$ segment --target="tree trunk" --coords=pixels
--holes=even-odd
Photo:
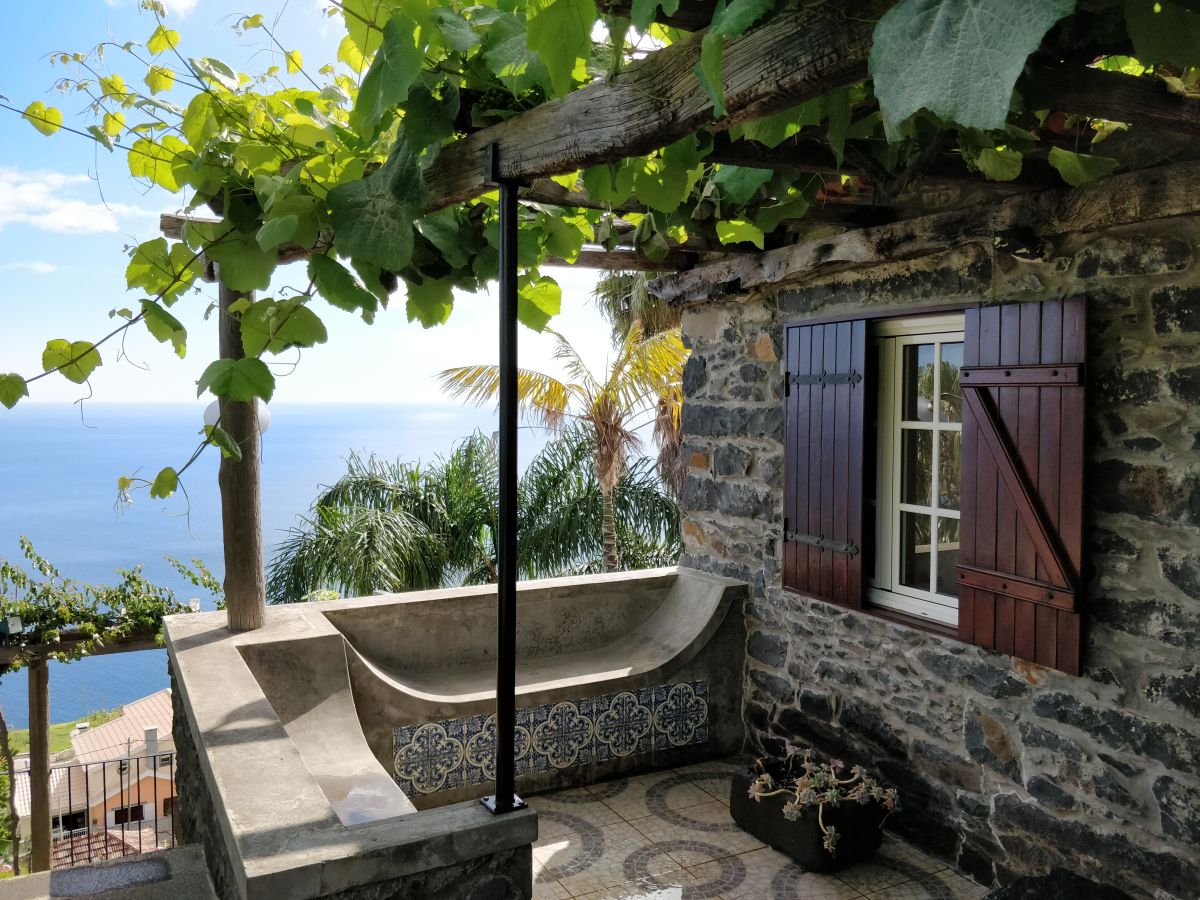
[[[265,614],[265,579],[261,508],[260,465],[260,438],[256,404],[221,399],[221,425],[241,448],[242,457],[240,461],[222,457],[219,472],[225,569],[224,587],[229,629],[233,631],[253,630],[262,626]],[[229,313],[229,305],[246,296],[219,284],[219,351],[222,358],[241,359],[244,354],[239,320]]]
[[[602,512],[603,558],[603,572],[614,572],[620,569],[620,559],[618,550],[612,489],[606,490],[601,489]]]
[[[20,846],[19,817],[16,804],[15,791],[15,763],[9,740],[8,725],[0,708],[0,751],[2,751],[8,779],[8,789],[7,794],[10,837],[12,841],[12,868],[14,877],[20,875]]]
[[[30,868],[32,872],[47,871],[51,868],[51,825],[50,806],[51,802],[49,760],[49,699],[48,666],[45,657],[35,656],[27,667],[30,738],[30,761],[31,853]]]

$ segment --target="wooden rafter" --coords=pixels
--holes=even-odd
[[[1058,65],[1037,68],[1033,83],[1052,108],[1069,113],[1120,122],[1166,129],[1187,134],[1200,136],[1200,98],[1172,93],[1160,79],[1144,76],[1134,76],[1087,67]]]
[[[747,120],[788,107],[864,78],[874,20],[891,4],[885,0],[867,0],[850,16],[826,6],[784,13],[726,47],[723,60],[727,116],[714,123],[712,102],[693,72],[700,55],[701,35],[695,35],[640,59],[607,83],[599,82],[480,131],[443,149],[424,177],[433,210],[473,197],[488,189],[488,146],[496,144],[500,174],[506,179],[531,180],[650,152],[705,127],[720,131]]]
[[[968,240],[989,240],[997,234],[1018,228],[1044,237],[1200,212],[1200,162],[1187,162],[1117,175],[1091,185],[1013,196],[997,203],[925,216],[808,241],[750,256],[731,257],[698,266],[690,271],[652,282],[651,292],[675,305],[706,301],[715,287],[725,294],[803,278],[822,268],[835,265],[870,265],[936,253]]]

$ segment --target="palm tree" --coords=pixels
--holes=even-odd
[[[682,309],[670,306],[649,291],[647,274],[643,272],[614,272],[605,273],[597,280],[592,297],[594,303],[611,325],[613,345],[617,348],[635,325],[641,328],[643,338],[681,327]],[[677,499],[681,497],[684,475],[681,452],[682,437],[679,414],[682,402],[681,379],[673,382],[669,393],[660,398],[653,428],[654,441],[658,450],[657,464],[661,476]]]
[[[602,379],[592,373],[569,342],[560,334],[551,331],[557,342],[555,357],[564,364],[568,381],[524,368],[518,372],[518,402],[530,423],[558,432],[569,421],[576,421],[583,427],[592,447],[592,466],[602,498],[603,571],[617,571],[621,566],[613,491],[627,469],[628,455],[642,445],[636,433],[638,416],[679,418],[682,368],[686,355],[678,329],[643,337],[641,326],[635,323],[624,337],[606,376]],[[479,406],[492,400],[498,395],[499,371],[495,365],[479,365],[447,369],[438,376],[445,390]],[[662,408],[664,398],[668,398],[665,414]]]
[[[273,559],[268,574],[268,596],[273,603],[312,599],[324,592],[358,597],[377,590],[400,591],[453,585],[490,583],[496,580],[495,528],[498,515],[498,458],[494,442],[477,432],[431,464],[391,462],[351,455],[343,478],[320,493],[309,515],[289,531]],[[548,444],[526,469],[518,487],[519,569],[524,578],[599,571],[603,564],[603,503],[599,482],[588,463],[594,454],[588,434],[579,427],[567,429]],[[627,470],[611,492],[620,551],[633,568],[672,564],[680,553],[677,504],[664,492],[651,463],[641,459]]]

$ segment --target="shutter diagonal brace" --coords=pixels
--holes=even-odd
[[[1077,591],[1077,578],[1072,566],[1061,547],[1057,534],[1051,525],[991,397],[986,388],[964,385],[964,400],[975,417],[980,435],[994,461],[1019,517],[1027,529],[1038,557],[1047,568],[1052,583],[1051,588],[1071,593],[1073,599]],[[964,572],[959,572],[960,581],[964,578]]]

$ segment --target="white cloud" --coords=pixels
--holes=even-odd
[[[168,14],[184,18],[197,7],[198,0],[160,0]],[[105,0],[105,4],[111,8],[118,8],[131,6],[135,4],[137,0]]]
[[[0,230],[9,225],[26,225],[44,231],[75,234],[115,232],[125,220],[153,218],[153,211],[125,203],[103,203],[85,197],[96,193],[90,189],[91,181],[87,176],[48,171],[25,171],[12,167],[0,166]]]
[[[24,261],[0,264],[0,270],[28,270],[40,274],[50,274],[58,271],[58,266],[50,263],[37,261],[25,262]]]

